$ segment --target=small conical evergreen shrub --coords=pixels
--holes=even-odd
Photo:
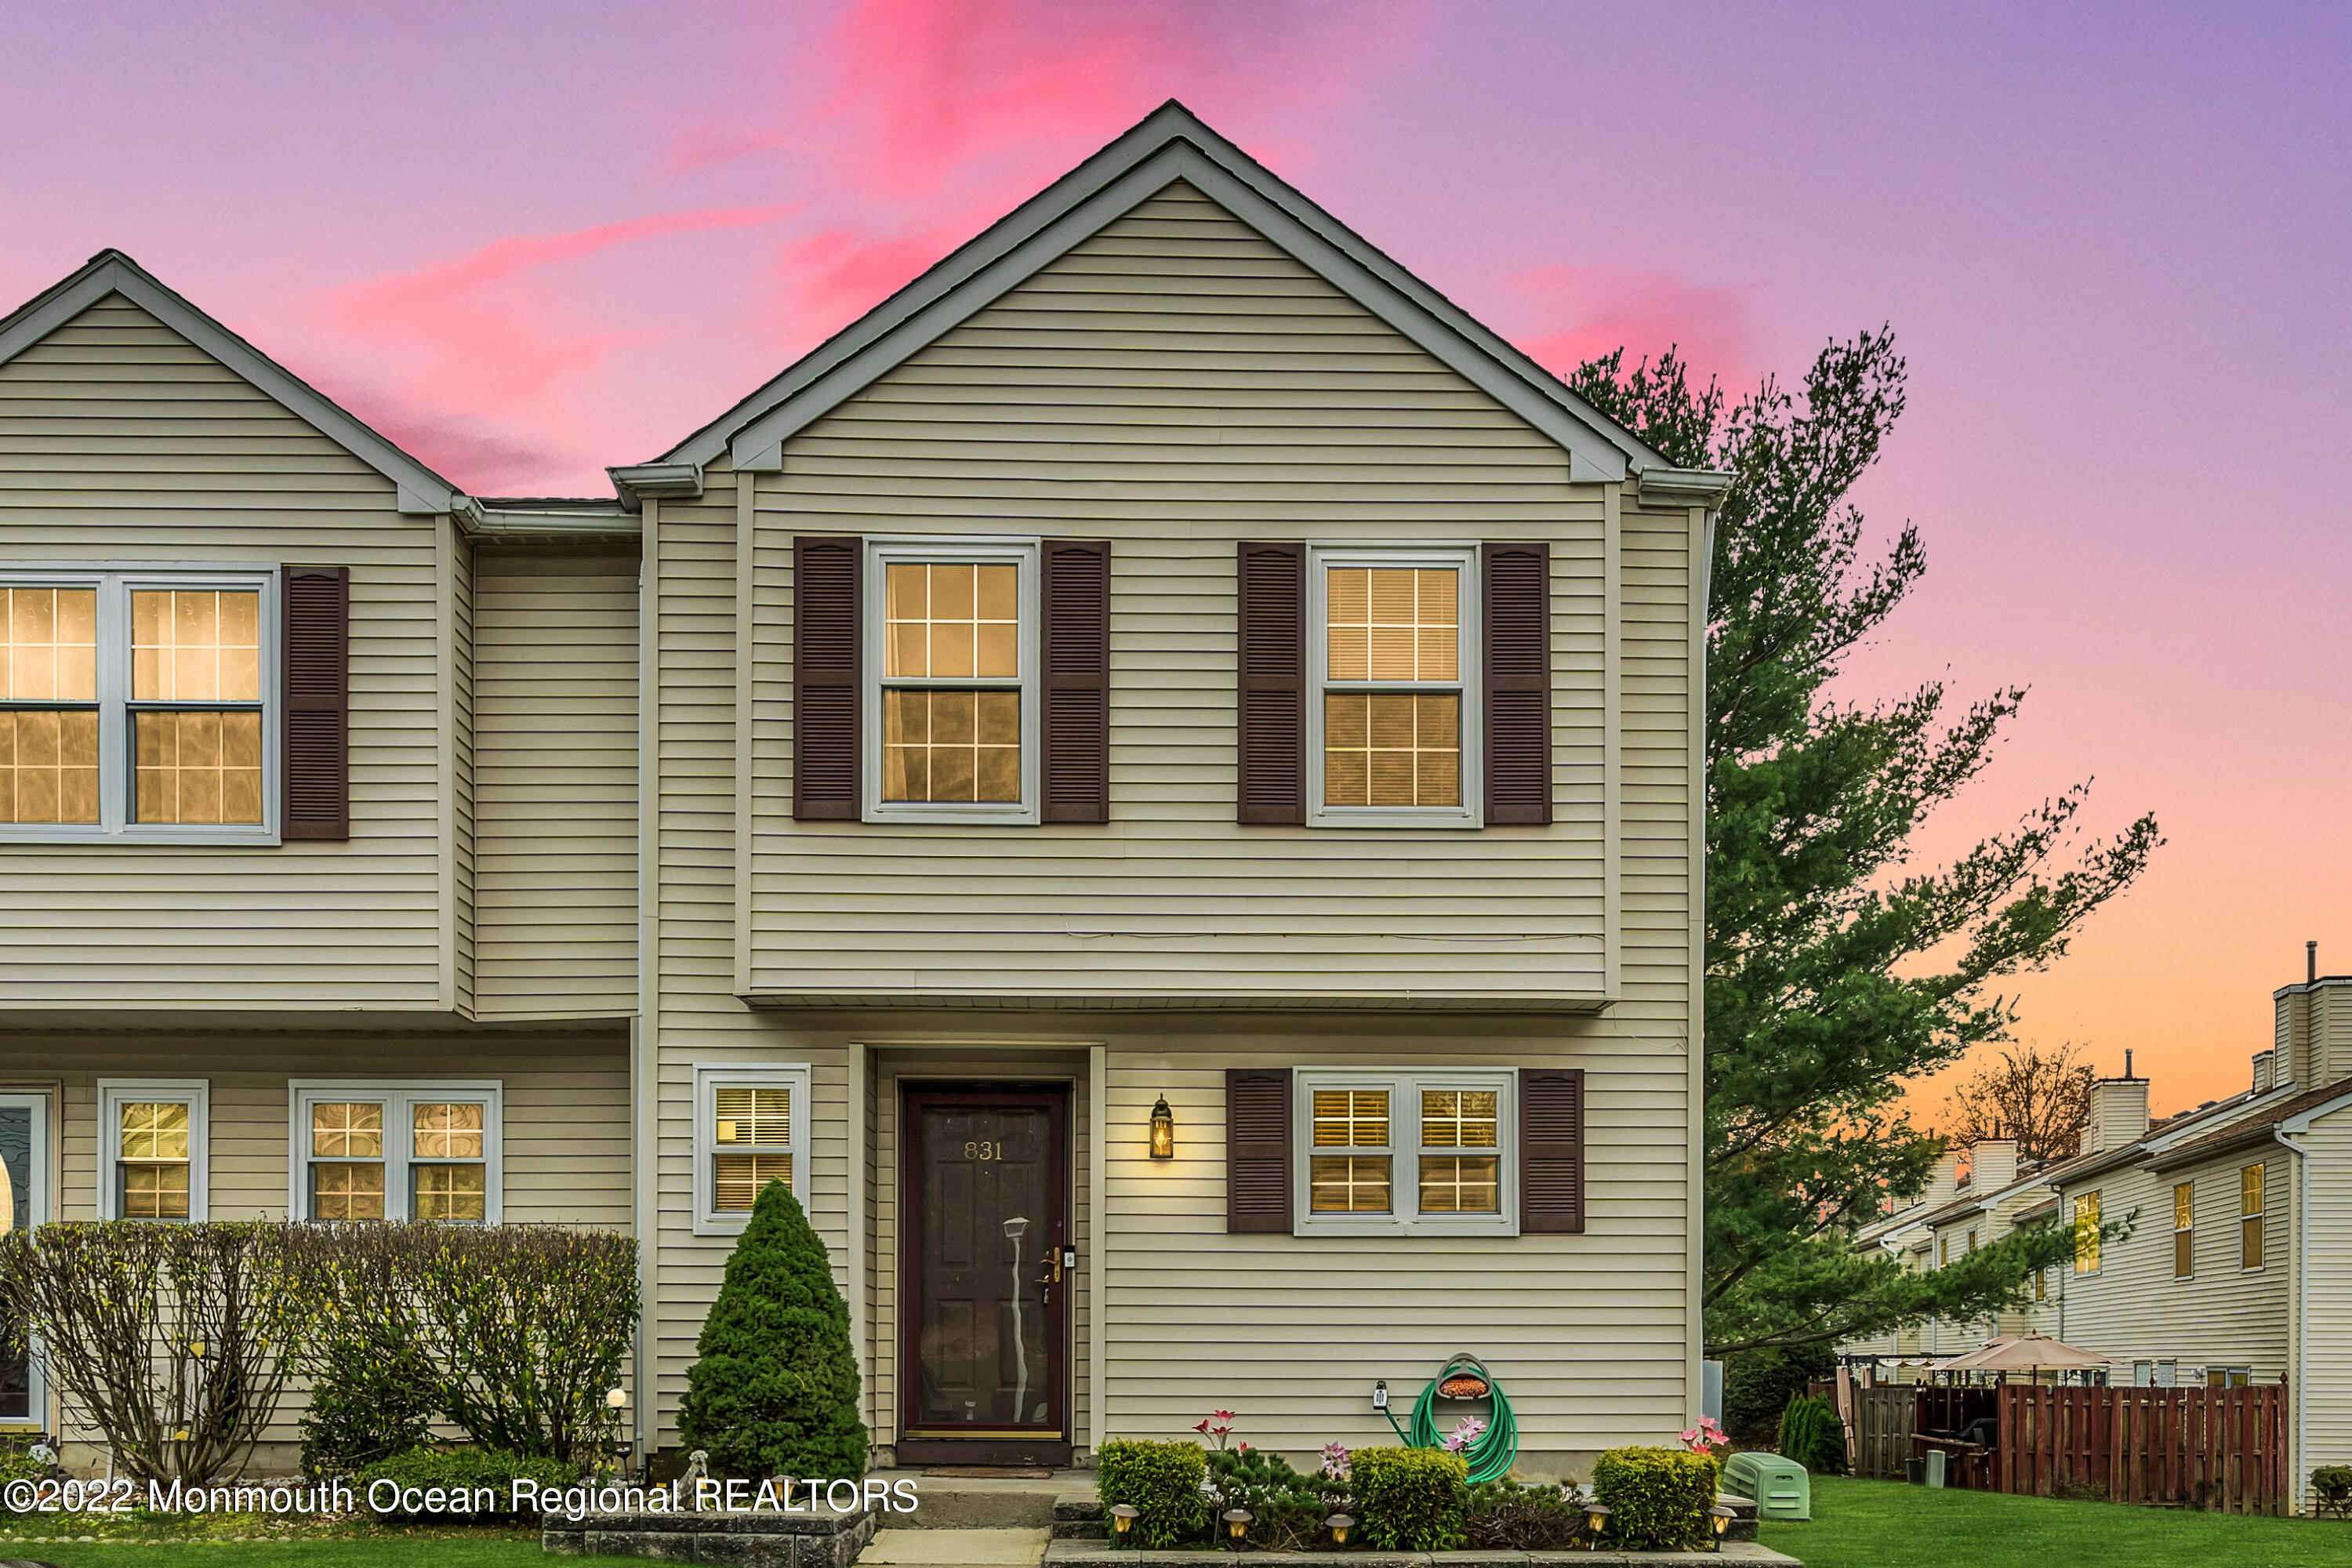
[[[1811,1473],[1837,1475],[1845,1472],[1845,1426],[1830,1401],[1801,1395],[1790,1401],[1784,1413],[1777,1445],[1782,1456],[1795,1460]]]
[[[834,1282],[827,1250],[782,1183],[765,1185],[725,1269],[722,1285],[701,1330],[680,1415],[680,1434],[687,1447],[707,1449],[710,1474],[722,1477],[856,1479],[866,1470],[868,1436],[858,1413],[859,1384],[846,1305]]]

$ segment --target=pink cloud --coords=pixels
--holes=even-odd
[[[1700,376],[1717,375],[1729,387],[1739,388],[1751,379],[1756,363],[1753,330],[1744,289],[1696,287],[1672,272],[1632,270],[1604,266],[1556,264],[1528,269],[1506,279],[1506,287],[1519,299],[1518,317],[1542,323],[1514,334],[1520,347],[1548,368],[1563,374],[1585,360],[1622,346],[1632,362],[1675,348]]]

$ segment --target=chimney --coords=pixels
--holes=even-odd
[[[2111,1152],[2129,1146],[2146,1135],[2149,1125],[2149,1081],[2132,1075],[2130,1051],[2126,1051],[2123,1077],[2096,1080],[2092,1087],[2087,1142],[2089,1152]]]
[[[2315,942],[2306,942],[2306,981],[2274,992],[2273,1079],[2308,1090],[2352,1078],[2352,976],[2319,976],[2316,972]]]
[[[1958,1189],[1958,1170],[1960,1160],[1960,1151],[1948,1148],[1938,1159],[1921,1200],[1927,1206],[1937,1205],[1949,1199]]]
[[[2273,1075],[2276,1058],[2275,1050],[2267,1050],[2252,1055],[2252,1092],[2258,1096],[2267,1092],[2273,1085]]]
[[[2018,1165],[2018,1147],[2015,1140],[1995,1138],[1979,1141],[1974,1146],[1970,1157],[1973,1189],[1981,1194],[2000,1191],[2016,1179]]]

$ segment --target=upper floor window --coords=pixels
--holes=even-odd
[[[2080,1274],[2096,1272],[2100,1266],[2100,1194],[2092,1192],[2074,1199],[2074,1273]]]
[[[2241,1227],[2242,1268],[2249,1271],[2263,1268],[2264,1166],[2258,1163],[2242,1168],[2241,1174],[2242,1214]]]
[[[45,838],[108,836],[247,842],[273,836],[278,738],[275,684],[276,600],[273,574],[59,573],[0,574],[5,646],[0,647],[0,837]]]
[[[1515,1074],[1473,1070],[1454,1073],[1299,1072],[1297,1078],[1299,1124],[1308,1130],[1310,1146],[1300,1173],[1299,1232],[1325,1231],[1458,1231],[1513,1233],[1517,1173],[1511,1167],[1516,1123]]]
[[[320,1081],[294,1084],[294,1188],[289,1211],[305,1219],[346,1221],[411,1218],[464,1223],[493,1222],[499,1216],[500,1092],[494,1083],[380,1084]]]
[[[868,753],[866,817],[877,820],[967,819],[1025,824],[1038,821],[1036,545],[1025,542],[924,543],[868,542]]]
[[[1311,682],[1318,716],[1309,750],[1310,821],[1324,825],[1477,826],[1477,704],[1467,674],[1478,666],[1475,548],[1317,547],[1310,552]]]
[[[2173,1274],[2176,1279],[2192,1278],[2194,1270],[2193,1232],[2194,1214],[2193,1183],[2179,1183],[2173,1186]]]

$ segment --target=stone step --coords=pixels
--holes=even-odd
[[[860,1568],[1039,1568],[1047,1548],[1047,1531],[1041,1528],[892,1528],[879,1531],[856,1559]]]
[[[1083,1526],[1089,1517],[1099,1521],[1099,1508],[1092,1495],[1093,1478],[1090,1472],[1065,1471],[1045,1479],[982,1478],[926,1478],[918,1470],[875,1472],[876,1479],[912,1479],[918,1504],[912,1513],[892,1513],[886,1521],[891,1529],[926,1531],[987,1529],[1035,1530],[1045,1540],[1062,1524]]]

